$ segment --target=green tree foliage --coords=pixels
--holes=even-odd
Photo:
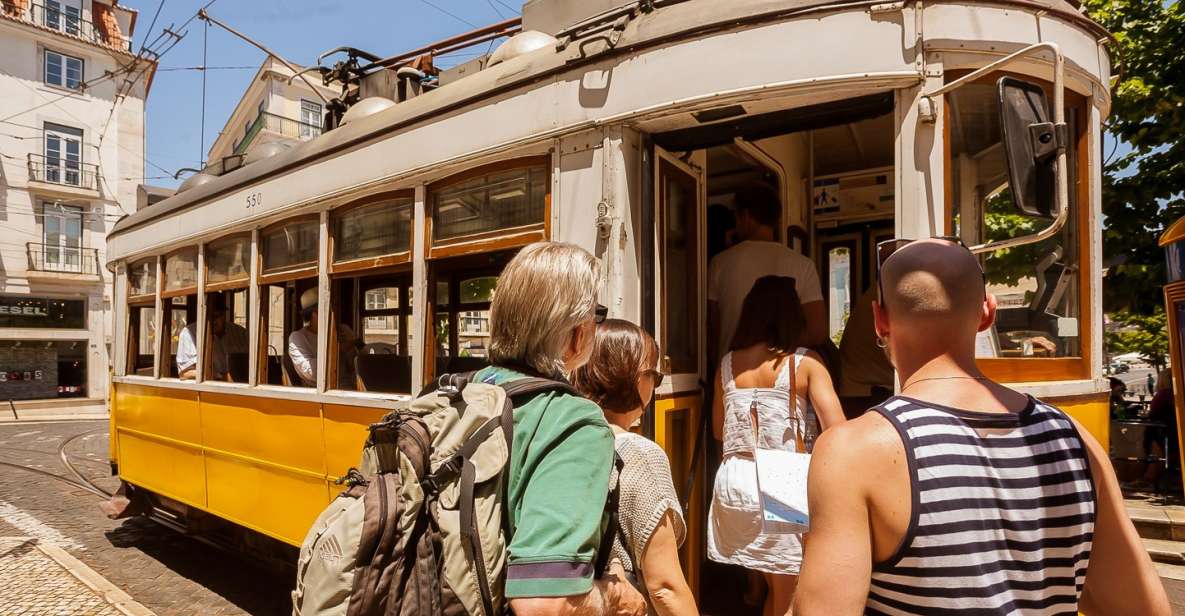
[[[1111,155],[1103,170],[1104,254],[1110,265],[1104,288],[1106,311],[1127,311],[1134,315],[1155,315],[1163,299],[1159,289],[1165,282],[1164,259],[1156,241],[1167,226],[1185,214],[1185,55],[1185,9],[1179,0],[1085,0],[1088,15],[1115,35],[1119,48],[1111,52],[1121,78],[1112,93],[1113,101],[1110,117],[1106,121],[1106,130],[1116,139],[1132,146],[1132,151],[1124,155]]]
[[[1124,311],[1113,314],[1112,319],[1123,326],[1121,331],[1107,333],[1107,346],[1115,353],[1125,353],[1136,352],[1158,370],[1165,366],[1169,350],[1168,339],[1166,335],[1167,319],[1163,308],[1156,307],[1151,314],[1145,315]]]

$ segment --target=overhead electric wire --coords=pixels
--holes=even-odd
[[[198,66],[170,67],[158,68],[156,72],[187,71],[201,71],[224,70],[251,70],[258,69],[259,65],[245,66]]]
[[[476,29],[481,27],[465,19],[451,12],[428,0],[420,0],[420,2],[431,7],[440,12]]]
[[[157,8],[142,40],[141,47],[141,52],[146,48],[146,44],[148,41],[148,37],[152,32],[152,31],[164,5],[166,0],[160,0]]]
[[[501,0],[494,0],[498,4],[504,7],[509,10],[515,15],[521,14],[521,8],[517,9],[508,5]]]

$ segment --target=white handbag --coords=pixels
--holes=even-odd
[[[750,419],[752,424],[754,441],[754,458],[757,475],[757,483],[762,512],[762,522],[763,534],[799,534],[809,531],[809,513],[807,497],[807,480],[811,455],[807,453],[806,436],[795,429],[796,451],[760,447],[759,434],[760,426],[757,401],[750,405]],[[797,409],[796,386],[796,361],[790,375],[790,404]]]

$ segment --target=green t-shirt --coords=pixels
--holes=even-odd
[[[599,407],[587,399],[563,393],[554,392],[539,395],[533,400],[515,409],[506,502],[511,532],[505,590],[506,598],[573,596],[587,593],[592,587],[595,558],[605,524],[605,507],[614,448],[613,435]],[[475,381],[500,384],[525,376],[507,368],[490,367],[475,374]]]

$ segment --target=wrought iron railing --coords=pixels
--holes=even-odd
[[[27,243],[27,251],[29,264],[28,269],[35,271],[94,275],[98,275],[99,269],[98,249],[35,243]]]
[[[243,138],[234,144],[233,154],[241,154],[247,149],[260,132],[265,130],[289,138],[303,140],[311,139],[320,135],[322,131],[322,126],[300,121],[287,117],[262,111],[249,126]]]
[[[67,6],[64,2],[51,7],[41,3],[33,3],[24,7],[11,0],[0,0],[0,8],[5,14],[94,43],[127,51],[131,51],[131,41],[121,36],[109,33],[91,21],[82,18],[81,11],[75,6]]]
[[[64,158],[55,158],[37,154],[28,154],[29,181],[39,182],[63,185],[92,190],[97,190],[97,181],[98,169],[97,165]]]

